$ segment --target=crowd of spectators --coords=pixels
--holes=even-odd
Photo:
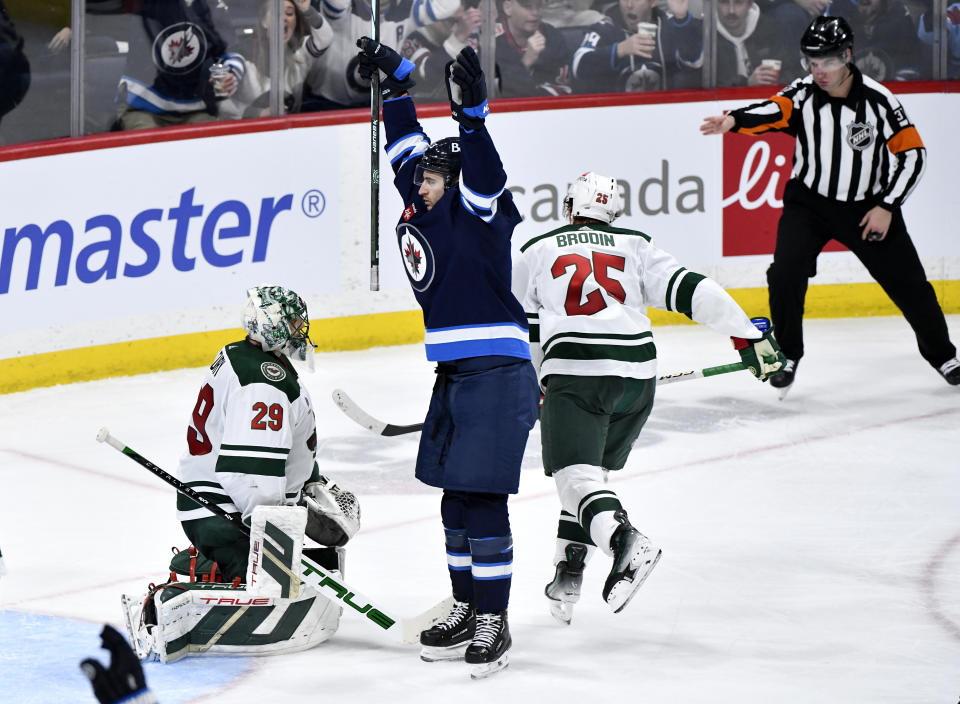
[[[855,62],[863,73],[881,81],[960,77],[960,2],[947,6],[947,76],[937,76],[933,69],[934,30],[932,0],[566,0],[495,0],[495,94],[501,97],[559,96],[572,94],[700,88],[705,86],[704,7],[714,14],[717,86],[782,86],[802,75],[797,38],[814,15],[843,15],[853,27],[857,43]],[[87,0],[87,110],[109,114],[109,119],[86,121],[87,133],[270,115],[279,103],[287,113],[369,106],[369,84],[358,74],[355,40],[370,30],[371,0]],[[70,0],[0,0],[0,118],[30,102],[31,82],[37,105],[49,105],[54,83],[69,97]],[[421,101],[444,101],[443,67],[469,43],[480,53],[490,44],[478,0],[381,0],[381,40],[416,64],[414,96]],[[283,100],[271,100],[271,58],[282,54]],[[283,52],[270,52],[270,21],[281,4]],[[66,111],[62,108],[54,131],[63,131]],[[0,131],[0,144],[16,140]]]

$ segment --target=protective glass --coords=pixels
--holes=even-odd
[[[801,57],[801,66],[805,71],[822,70],[830,71],[838,69],[845,65],[845,61],[842,56],[833,56],[817,58],[810,58],[805,56]]]

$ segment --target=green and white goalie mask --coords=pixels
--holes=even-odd
[[[247,292],[247,300],[242,310],[241,324],[249,338],[259,343],[264,351],[279,351],[294,361],[305,362],[312,372],[314,365],[314,353],[316,346],[309,338],[309,319],[306,305],[301,297],[292,290],[279,286],[270,285],[251,288]]]

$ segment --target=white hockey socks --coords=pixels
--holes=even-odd
[[[614,512],[623,508],[617,496],[603,481],[603,471],[601,467],[582,464],[568,466],[553,473],[562,507],[566,511],[574,516],[596,545],[607,555],[611,557],[610,539],[619,524],[614,518]]]

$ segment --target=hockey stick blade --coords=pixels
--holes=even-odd
[[[326,569],[307,557],[301,557],[301,564],[297,572],[301,581],[329,600],[340,603],[344,611],[354,613],[401,643],[410,643],[413,634],[430,626],[440,604],[412,619],[402,619],[392,615],[383,607],[377,605],[338,576],[327,574]],[[97,442],[105,442],[150,471],[184,495],[195,501],[218,517],[230,523],[249,537],[251,531],[239,518],[239,514],[230,514],[218,505],[184,484],[110,434],[106,428],[101,428],[97,435]],[[264,546],[263,555],[285,572],[289,569],[278,556]]]
[[[421,431],[424,424],[398,425],[386,423],[375,418],[363,410],[342,389],[335,389],[332,393],[332,399],[344,414],[363,427],[379,435],[386,436],[394,436]],[[745,370],[745,365],[741,362],[737,362],[700,369],[663,375],[657,378],[656,382],[657,386],[688,380],[701,378]]]
[[[364,411],[341,389],[333,389],[332,398],[337,407],[349,418],[363,427],[379,435],[386,436],[394,436],[421,431],[423,423],[407,425],[394,425],[378,420]]]

